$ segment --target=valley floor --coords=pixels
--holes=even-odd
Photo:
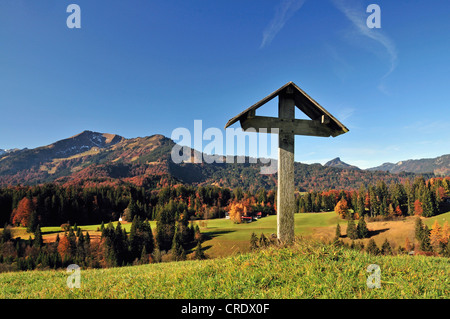
[[[276,233],[276,215],[271,215],[250,223],[236,224],[227,219],[216,219],[197,221],[205,240],[202,244],[204,251],[210,258],[225,257],[237,253],[245,253],[250,251],[249,240],[253,232],[259,237],[263,232],[266,237]],[[328,242],[334,238],[337,223],[341,225],[342,240],[347,243],[352,242],[346,236],[347,221],[340,219],[333,211],[323,213],[315,213],[295,214],[295,229],[296,235],[320,240]],[[412,243],[416,242],[414,238],[414,229],[415,217],[408,217],[403,220],[389,221],[367,222],[367,226],[370,232],[370,238],[360,240],[365,246],[372,237],[380,247],[386,238],[394,249],[399,246],[404,247],[406,238]],[[42,227],[44,242],[54,242],[57,235],[62,236],[63,232],[60,227]],[[430,228],[436,219],[441,225],[450,220],[450,212],[429,218],[424,218],[423,222]],[[92,240],[98,240],[100,236],[99,225],[79,226],[84,232],[88,231]],[[18,227],[13,229],[13,235],[27,239],[30,235],[25,228]],[[132,223],[122,223],[122,227],[129,232]],[[157,223],[151,220],[150,224],[154,232]]]

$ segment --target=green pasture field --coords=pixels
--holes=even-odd
[[[271,215],[250,223],[237,224],[228,219],[214,219],[203,221],[194,221],[199,225],[205,241],[202,244],[206,254],[211,258],[228,256],[234,253],[240,252],[241,253],[249,251],[249,241],[250,237],[253,232],[259,236],[262,232],[266,237],[276,233],[276,215]],[[307,236],[314,235],[316,231],[328,227],[334,227],[338,222],[345,229],[347,221],[338,218],[334,211],[333,212],[317,213],[295,214],[294,218],[296,235]],[[433,217],[424,219],[424,223],[430,228],[437,219],[441,226],[450,219],[450,211]],[[48,236],[55,236],[58,232],[60,236],[64,233],[59,226],[41,227],[44,239]],[[27,233],[25,228],[21,227],[15,227],[12,234],[16,237],[20,236],[24,239],[33,238],[33,234]],[[88,231],[91,236],[99,235],[98,229],[101,225],[79,225],[83,232]],[[122,223],[122,227],[128,232],[130,231],[131,223]],[[156,222],[151,220],[150,225],[154,231],[156,228]],[[403,245],[403,240],[397,244]],[[393,221],[388,223],[402,223]],[[115,226],[119,222],[112,222]]]

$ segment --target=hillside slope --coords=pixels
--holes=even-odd
[[[0,298],[88,299],[97,298],[129,298],[133,299],[152,298],[164,298],[207,299],[213,298],[238,299],[278,298],[283,299],[310,298],[448,298],[450,286],[449,279],[449,261],[445,258],[418,256],[374,256],[354,250],[300,240],[291,248],[269,248],[261,251],[218,259],[195,261],[175,262],[96,270],[90,269],[81,271],[81,288],[68,289],[66,285],[69,274],[65,271],[38,271],[0,274]],[[373,263],[381,268],[381,289],[371,289],[367,287],[367,267]]]

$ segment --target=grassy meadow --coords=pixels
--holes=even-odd
[[[196,221],[199,225],[205,240],[202,245],[209,258],[225,257],[237,253],[244,253],[249,251],[249,240],[253,231],[259,236],[263,232],[267,237],[276,232],[277,223],[275,214],[250,223],[236,224],[226,219],[213,219],[205,221]],[[335,212],[328,212],[324,213],[317,213],[295,214],[294,218],[296,235],[327,241],[331,240],[334,236],[337,223],[341,225],[341,231],[344,236],[343,241],[350,243],[349,239],[345,237],[347,224],[346,220],[339,219]],[[367,223],[368,228],[371,232],[369,237],[374,239],[377,245],[381,246],[385,239],[389,240],[393,247],[404,246],[405,240],[408,236],[410,242],[414,242],[414,229],[415,217],[408,217],[403,220],[395,221],[380,221]],[[61,236],[63,232],[59,226],[41,228],[45,242],[53,242],[57,234]],[[424,224],[431,228],[436,219],[442,227],[445,221],[450,221],[450,211],[430,218],[423,219]],[[88,231],[92,239],[98,239],[100,235],[99,229],[101,225],[80,225],[83,232]],[[26,232],[25,228],[16,226],[13,230],[13,236],[27,239],[34,236]],[[130,232],[131,223],[122,223],[123,228]],[[151,220],[150,225],[154,231],[156,228],[156,222]],[[365,244],[370,240],[368,239],[358,240]],[[112,223],[116,225],[117,221]]]
[[[236,224],[224,218],[198,222],[205,239],[202,245],[209,259],[201,261],[193,260],[104,269],[82,269],[81,274],[81,288],[68,289],[66,282],[69,275],[65,270],[40,270],[6,273],[0,274],[0,298],[102,298],[248,298],[446,298],[450,298],[450,262],[448,258],[403,255],[395,256],[376,256],[343,247],[336,247],[322,243],[324,239],[328,241],[333,238],[337,222],[341,227],[344,241],[350,241],[345,237],[347,221],[339,219],[334,212],[323,213],[295,214],[295,228],[298,238],[294,246],[279,248],[271,247],[251,252],[249,242],[252,233],[269,235],[276,232],[276,216],[269,216],[248,224]],[[414,241],[414,217],[398,221],[367,222],[371,235],[379,245],[388,237],[393,247],[402,246],[406,235]],[[381,267],[381,289],[369,289],[365,282],[370,274],[366,270],[371,263]],[[44,240],[50,241],[63,232],[60,227],[42,227]],[[430,227],[437,219],[441,225],[450,217],[448,213],[423,220]],[[100,225],[79,226],[84,231],[89,231],[91,238],[98,238]],[[31,236],[22,228],[14,228],[13,235],[25,238]],[[123,226],[128,232],[132,224],[124,222]],[[152,230],[156,228],[155,222],[151,222]],[[364,244],[370,239],[363,239]]]
[[[236,224],[229,220],[223,219],[210,220],[205,223],[200,223],[200,228],[202,233],[207,239],[203,244],[209,257],[223,257],[233,253],[249,251],[249,240],[253,231],[259,236],[263,232],[266,237],[276,233],[277,225],[277,219],[276,215],[271,215],[250,223]],[[309,236],[313,235],[315,231],[321,227],[330,227],[334,229],[338,220],[337,215],[333,212],[324,213],[295,214],[295,229],[296,235]]]
[[[205,299],[227,298],[236,299],[271,298],[293,299],[300,298],[449,298],[450,294],[449,262],[448,258],[417,256],[375,256],[342,247],[336,247],[311,240],[299,239],[293,246],[281,248],[270,247],[259,251],[220,258],[198,261],[173,262],[118,268],[82,270],[80,276],[81,287],[69,289],[66,284],[69,274],[64,271],[31,271],[0,274],[0,298],[73,298],[77,299],[114,298],[172,298]],[[367,267],[371,264],[378,264],[381,270],[381,288],[373,289],[367,287]]]

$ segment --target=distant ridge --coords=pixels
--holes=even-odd
[[[5,154],[0,159],[0,175],[8,175],[15,174],[23,170],[30,169],[37,165],[41,165],[47,162],[53,162],[55,159],[66,158],[95,149],[98,151],[116,144],[124,139],[123,137],[113,134],[105,134],[86,130],[69,138],[58,141],[49,145],[31,149],[26,149]]]
[[[99,185],[123,185],[129,183],[140,186],[152,188],[170,183],[182,183],[196,185],[212,185],[233,188],[240,187],[247,190],[256,191],[260,188],[276,190],[276,174],[268,175],[261,174],[260,168],[269,164],[252,160],[246,156],[244,161],[238,161],[218,163],[205,160],[200,163],[175,163],[170,159],[175,142],[171,139],[159,134],[145,137],[127,138],[114,134],[94,132],[87,130],[70,137],[45,146],[12,152],[0,156],[0,186],[18,185],[33,185],[47,183],[58,183],[64,185],[83,185],[91,187]],[[356,188],[362,184],[366,185],[373,184],[380,180],[389,183],[416,177],[411,173],[392,174],[384,171],[369,171],[360,169],[336,158],[324,165],[294,162],[294,176],[296,189],[300,191]],[[204,157],[210,156],[189,148],[192,157],[197,152]]]
[[[358,167],[348,164],[342,161],[341,161],[340,157],[337,157],[333,159],[324,164],[324,166],[331,167],[341,168],[346,169],[351,169],[360,170]]]
[[[20,151],[20,149],[16,148],[12,149],[0,149],[0,157],[1,157],[8,154],[13,152]]]
[[[450,154],[446,154],[435,158],[413,159],[401,161],[396,163],[385,163],[379,166],[367,169],[369,171],[384,171],[393,173],[408,172],[419,174],[429,173],[433,173],[438,176],[446,176],[450,175]]]

